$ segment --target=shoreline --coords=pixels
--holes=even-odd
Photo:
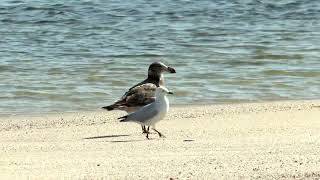
[[[120,123],[116,118],[126,113],[118,111],[110,112],[101,110],[88,112],[64,113],[29,115],[0,116],[0,173],[0,179],[109,179],[203,179],[207,178],[226,179],[287,179],[320,178],[320,159],[318,155],[320,151],[320,137],[319,133],[320,125],[320,100],[304,100],[302,101],[281,101],[257,103],[248,103],[209,105],[199,105],[172,107],[165,119],[157,124],[157,129],[164,134],[167,138],[160,138],[154,133],[150,134],[152,140],[146,140],[145,135],[141,134],[141,129],[139,125],[134,123]]]
[[[250,104],[257,104],[268,103],[266,104],[273,103],[290,103],[290,102],[294,103],[315,102],[320,101],[320,99],[293,99],[281,100],[275,99],[273,100],[253,101],[244,101],[224,102],[210,103],[202,102],[204,103],[184,104],[170,104],[170,108],[176,108],[188,106],[190,107],[197,106],[210,106],[229,105]],[[61,111],[39,112],[30,113],[26,112],[22,112],[2,113],[0,111],[0,119],[1,117],[14,116],[25,116],[23,115],[32,116],[37,116],[45,114],[66,114],[77,113],[81,113],[85,112],[86,113],[99,112],[102,110],[99,108],[95,109],[81,110]]]

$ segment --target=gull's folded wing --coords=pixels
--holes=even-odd
[[[122,96],[120,100],[117,101],[113,104],[109,106],[103,107],[104,108],[110,110],[117,109],[122,110],[126,110],[133,107],[140,107],[149,104],[155,100],[154,94],[157,87],[157,86],[151,83],[146,83],[148,84],[143,84],[135,87],[131,89]]]
[[[155,103],[151,103],[139,109],[139,110],[128,115],[127,116],[125,121],[131,121],[144,123],[149,120],[156,116],[159,112],[156,107]]]

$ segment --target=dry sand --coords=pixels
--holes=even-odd
[[[157,124],[157,129],[167,136],[161,139],[155,134],[151,134],[151,140],[147,140],[141,132],[140,125],[133,123],[119,123],[116,118],[125,113],[121,112],[110,112],[104,111],[72,113],[8,116],[0,116],[0,179],[128,179],[253,179],[257,178],[268,179],[320,179],[320,101],[289,101],[285,102],[276,102],[222,105],[172,107],[166,119]]]

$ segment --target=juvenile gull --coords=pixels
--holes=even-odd
[[[119,118],[117,119],[121,119],[120,122],[135,122],[140,124],[143,126],[149,126],[146,135],[147,133],[146,138],[149,139],[148,134],[149,136],[149,127],[151,126],[152,129],[158,133],[159,137],[164,137],[164,135],[159,132],[159,131],[155,129],[155,124],[164,118],[167,113],[169,109],[169,101],[167,97],[165,96],[168,94],[174,94],[164,87],[159,86],[161,87],[156,88],[155,97],[155,101],[151,103],[128,115]]]
[[[122,110],[128,112],[126,113],[131,113],[136,111],[140,108],[144,106],[153,102],[154,102],[155,96],[154,98],[155,90],[156,88],[160,86],[164,86],[164,80],[163,73],[166,72],[172,73],[176,73],[175,69],[171,67],[169,67],[164,64],[160,62],[154,62],[149,66],[148,73],[148,77],[143,81],[137,84],[132,87],[117,101],[113,104],[108,106],[102,107],[103,108],[109,110],[107,111],[116,110]],[[147,133],[145,126],[142,125],[142,129],[143,133]]]

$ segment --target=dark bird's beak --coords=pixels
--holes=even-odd
[[[171,67],[169,67],[168,66],[167,71],[171,73],[176,73],[175,69]]]
[[[168,94],[175,94],[172,92],[168,92]]]

